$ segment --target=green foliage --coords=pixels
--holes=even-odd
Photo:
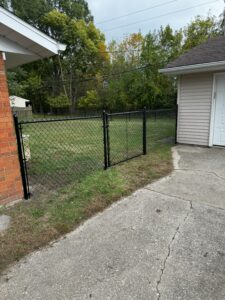
[[[139,109],[146,105],[149,109],[168,108],[174,107],[176,100],[176,78],[172,78],[160,74],[158,70],[166,66],[171,61],[189,49],[203,42],[209,38],[218,35],[220,31],[219,24],[215,18],[209,16],[206,18],[196,17],[188,26],[183,29],[174,31],[169,25],[164,28],[162,26],[158,31],[150,32],[143,38],[140,34],[136,35],[132,35],[120,43],[113,42],[109,45],[109,49],[114,53],[111,56],[111,64],[109,69],[109,73],[120,73],[123,75],[110,78],[107,89],[102,93],[99,91],[107,100],[106,104],[108,109],[113,110],[120,110]],[[138,70],[128,72],[134,68]]]
[[[86,96],[80,98],[78,106],[80,108],[91,109],[95,109],[99,108],[99,97],[97,91],[93,90],[89,90],[91,91],[87,91]]]
[[[32,3],[28,0],[11,0],[11,7],[14,13],[30,24],[38,28],[57,40],[67,45],[66,51],[59,56],[33,63],[21,68],[26,72],[26,76],[19,76],[19,72],[15,71],[18,76],[13,75],[9,76],[11,89],[14,93],[28,98],[32,98],[32,102],[35,112],[42,112],[42,110],[49,110],[49,103],[56,103],[48,99],[51,95],[58,96],[63,101],[62,106],[65,107],[65,102],[60,94],[65,94],[69,99],[71,110],[74,110],[77,105],[77,101],[79,97],[84,95],[84,91],[77,85],[77,81],[81,81],[87,76],[95,76],[109,59],[106,50],[104,35],[98,30],[92,22],[93,18],[90,13],[86,0],[33,0]],[[21,89],[16,83],[21,81]]]
[[[22,68],[18,68],[14,71],[8,72],[7,76],[8,78],[8,83],[9,87],[10,95],[19,95],[23,97],[26,93],[25,92],[26,86],[26,82],[24,82],[24,78],[26,78],[27,74],[27,72]]]
[[[70,22],[70,18],[64,13],[57,11],[59,10],[54,9],[48,13],[43,17],[43,21],[48,28],[50,28],[50,32],[52,37],[61,41],[64,42],[64,33],[66,27],[69,23]]]
[[[54,10],[56,10],[66,15],[70,18],[75,20],[84,19],[86,23],[93,20],[93,19],[88,8],[88,3],[84,0],[32,0],[32,4],[30,0],[13,0],[9,1],[5,0],[1,0],[7,9],[10,1],[10,6],[15,14],[22,19],[32,25],[43,30],[48,34],[51,32],[51,28],[46,27],[45,20],[45,15]]]
[[[48,103],[50,107],[55,108],[67,108],[71,105],[70,101],[67,96],[66,96],[62,94],[59,95],[55,97],[53,97],[49,96],[47,100],[47,104]]]
[[[149,32],[145,37],[139,32],[126,37],[122,42],[113,41],[106,47],[104,35],[96,27],[93,22],[93,18],[88,7],[87,1],[83,0],[32,0],[32,6],[30,0],[0,0],[0,4],[7,8],[11,8],[15,14],[32,25],[38,28],[57,40],[67,45],[66,50],[57,57],[50,58],[21,67],[9,73],[9,85],[11,94],[13,94],[27,98],[32,101],[34,112],[48,112],[53,109],[68,108],[72,113],[76,108],[99,109],[103,108],[113,111],[139,109],[145,106],[151,109],[174,107],[176,99],[176,79],[161,75],[158,70],[166,66],[168,62],[174,59],[184,52],[214,36],[221,34],[221,27],[222,22],[211,16],[204,18],[198,16],[184,28],[179,30],[173,30],[169,25],[162,27],[157,31]]]
[[[151,32],[144,37],[140,34],[131,36],[127,38],[118,45],[114,40],[109,47],[113,53],[111,59],[112,63],[110,69],[111,73],[122,73],[122,75],[110,78],[108,86],[103,95],[107,100],[107,108],[111,110],[123,110],[140,109],[146,106],[151,109],[160,108],[169,108],[174,106],[176,97],[176,85],[174,81],[164,76],[159,74],[158,69],[166,65],[172,59],[181,53],[182,49],[182,38],[183,36],[181,31],[173,31],[171,27],[167,26],[166,28],[162,28],[157,32]]]
[[[149,65],[149,68],[146,68],[144,72],[145,76],[144,78],[145,92],[142,98],[142,103],[146,106],[152,109],[163,108],[169,108],[175,106],[176,94],[176,82],[172,79],[166,76],[159,74],[158,69],[163,68],[168,62],[176,57],[181,54],[182,50],[182,41],[183,35],[181,30],[177,31],[173,31],[169,25],[164,28],[161,27],[158,32],[150,33],[146,35],[143,47],[142,56],[142,63],[145,65]]]
[[[208,38],[217,36],[219,33],[220,29],[218,26],[218,21],[214,18],[216,17],[211,17],[209,16],[205,19],[199,16],[197,16],[194,21],[193,21],[185,27],[184,32],[185,40],[183,48],[184,50],[188,50],[206,41]]]
[[[163,63],[167,63],[180,55],[182,50],[183,34],[182,30],[177,31],[173,31],[173,29],[168,25],[164,28],[161,27],[158,36],[159,47],[161,52],[161,57],[165,59],[164,60]]]
[[[50,1],[40,0],[33,0],[31,6],[31,1],[29,0],[11,0],[11,7],[14,13],[19,17],[25,21],[39,29],[44,30],[47,34],[47,30],[45,27],[43,23],[43,16],[48,12],[51,10],[51,6],[49,2]]]

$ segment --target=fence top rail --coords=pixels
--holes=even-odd
[[[151,110],[146,110],[147,113],[160,113],[163,112],[161,113],[166,112],[175,112],[176,110],[176,108],[173,108],[169,109],[165,109]]]
[[[131,114],[139,114],[143,113],[143,110],[138,110],[140,111],[133,111],[125,112],[111,113],[107,113],[107,115],[112,116],[128,115]]]
[[[143,109],[141,110],[134,111],[122,112],[112,113],[108,113],[106,114],[110,116],[123,115],[136,114],[143,113]],[[176,108],[172,108],[168,109],[164,109],[150,110],[146,110],[147,113],[156,113],[171,112],[175,112],[176,110]]]
[[[30,120],[21,120],[20,119],[19,124],[25,124],[44,123],[49,123],[56,122],[71,121],[82,120],[95,119],[99,119],[103,117],[100,115],[96,116],[88,116],[74,117],[56,118],[37,119],[35,121],[34,119]],[[105,113],[109,116],[121,116],[126,115],[139,114],[143,113],[143,110],[139,110],[135,111],[122,112],[110,113]],[[170,112],[174,112],[177,110],[174,108],[170,109],[166,109],[150,110],[146,110],[147,113],[159,113]],[[17,115],[16,112],[15,115]]]
[[[21,124],[26,124],[43,123],[50,123],[57,122],[70,121],[83,120],[96,119],[100,119],[103,117],[99,116],[90,116],[86,117],[76,117],[70,118],[72,117],[66,118],[50,119],[45,119],[29,120],[26,121],[22,120],[18,122]]]

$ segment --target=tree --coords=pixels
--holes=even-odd
[[[42,30],[49,34],[49,29],[46,25],[44,19],[45,15],[53,10],[56,10],[67,15],[69,18],[77,20],[83,19],[87,24],[89,21],[93,21],[93,17],[90,12],[87,2],[84,0],[32,0],[32,6],[30,0],[0,0],[3,2],[3,6],[7,8],[10,7],[16,15],[25,21],[34,26]]]
[[[220,32],[219,24],[215,17],[211,17],[209,16],[205,19],[199,16],[197,16],[193,21],[184,28],[184,40],[183,51],[186,51],[204,42],[208,39],[212,37],[219,36]]]
[[[64,13],[54,10],[45,16],[45,24],[51,28],[51,33],[54,38],[59,39],[64,43],[67,44],[67,48],[59,60],[54,62],[54,66],[56,66],[58,62],[60,67],[54,72],[55,76],[59,73],[61,74],[61,79],[67,81],[67,96],[70,98],[72,106],[72,111],[74,110],[79,96],[79,81],[85,80],[89,76],[94,76],[100,72],[108,60],[108,56],[106,52],[105,40],[103,35],[94,25],[92,21],[86,24],[84,20],[78,20],[72,19]]]
[[[103,88],[96,88],[104,106],[111,110],[120,110],[139,109],[145,106],[152,109],[163,108],[169,108],[174,107],[176,100],[176,78],[161,75],[158,70],[166,66],[169,62],[177,57],[189,48],[197,45],[210,37],[218,35],[219,29],[216,19],[211,17],[204,18],[196,17],[188,26],[183,29],[177,30],[173,30],[169,25],[165,27],[161,27],[158,31],[150,32],[144,37],[140,34],[133,34],[127,37],[120,43],[113,41],[109,44],[110,58],[110,63],[107,70],[109,76],[107,80],[107,87]],[[106,99],[103,103],[103,98]]]
[[[69,17],[72,19],[80,20],[84,20],[87,24],[88,23],[91,21],[93,21],[93,17],[90,12],[87,1],[83,0],[49,0],[49,3],[50,1],[52,7],[58,10],[59,12],[64,13]]]
[[[181,54],[182,50],[183,33],[181,29],[177,31],[172,29],[168,24],[165,28],[161,27],[158,33],[158,44],[160,48],[161,63],[167,63],[172,60],[179,56]]]
[[[12,9],[14,13],[32,25],[40,29],[53,38],[67,45],[66,50],[60,55],[24,66],[9,73],[9,84],[11,92],[32,100],[34,110],[40,112],[44,110],[51,111],[70,108],[73,113],[77,107],[92,109],[98,109],[103,108],[113,111],[139,109],[145,106],[152,109],[174,107],[176,99],[176,78],[171,78],[160,74],[158,70],[166,66],[168,62],[174,59],[184,52],[214,36],[221,34],[221,23],[214,17],[209,16],[205,18],[198,16],[184,28],[175,31],[168,25],[152,32],[144,36],[140,33],[135,33],[126,37],[120,42],[113,41],[106,47],[104,35],[94,25],[93,19],[86,0],[33,0],[31,5],[30,0],[0,0],[0,4],[7,8]]]
[[[144,91],[142,95],[142,104],[152,109],[173,107],[175,102],[176,94],[174,80],[167,77],[163,75],[159,74],[158,70],[166,65],[170,60],[174,58],[181,53],[182,45],[182,31],[173,31],[169,25],[164,28],[160,28],[158,32],[149,33],[146,37],[143,45],[142,58],[142,63],[149,66],[144,72],[145,76],[144,79]]]
[[[26,22],[35,27],[45,32],[45,33],[49,33],[48,32],[43,23],[43,16],[47,13],[52,9],[51,5],[49,1],[43,0],[32,0],[32,6],[30,0],[10,0],[9,3],[13,13]]]
[[[88,90],[85,97],[80,98],[79,104],[79,108],[88,109],[98,109],[100,106],[99,98],[98,94],[96,90]]]
[[[102,103],[104,103],[104,108],[115,111],[122,110],[128,110],[134,107],[134,103],[137,103],[137,99],[139,98],[139,93],[137,85],[142,83],[139,77],[140,73],[138,69],[141,65],[140,59],[142,48],[142,44],[144,39],[141,33],[132,34],[124,39],[121,43],[116,43],[116,41],[113,41],[110,43],[108,48],[110,53],[110,63],[107,69],[108,76],[106,80],[108,84],[104,86],[103,92],[99,92],[99,94],[102,99]],[[135,85],[137,88],[136,90]]]
[[[69,99],[73,112],[77,104],[77,99],[86,93],[80,87],[80,82],[90,76],[96,76],[103,68],[108,59],[105,43],[104,35],[96,28],[92,22],[93,18],[89,10],[86,0],[33,0],[32,3],[28,0],[11,0],[9,4],[15,14],[30,24],[43,31],[55,39],[67,45],[66,51],[58,56],[21,67],[27,74],[26,78],[21,78],[25,85],[25,81],[30,82],[32,78],[31,89],[27,88],[23,89],[24,94],[34,99],[36,109],[41,110],[42,108],[54,105],[54,101],[47,100],[59,97],[58,99],[64,99],[60,96],[63,94]],[[35,88],[33,84],[38,77],[41,84],[36,86],[36,92],[34,93]],[[4,0],[4,6],[8,5]]]
[[[70,101],[66,95],[62,94],[59,95],[55,97],[49,96],[47,99],[47,101],[50,106],[51,107],[57,109],[68,108],[70,105],[71,104]]]

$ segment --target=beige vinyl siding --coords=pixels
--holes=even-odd
[[[213,84],[213,73],[204,73],[200,74],[182,75],[179,81],[179,91],[178,100],[179,104],[178,123],[178,143],[190,144],[208,146],[209,144],[210,119],[211,113],[212,94]]]

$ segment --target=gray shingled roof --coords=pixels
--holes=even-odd
[[[189,51],[188,51],[167,65],[167,68],[171,68],[185,66],[200,64],[207,63],[217,62],[221,61],[225,61],[225,36],[219,36],[221,37],[212,38],[198,46],[195,47]]]

